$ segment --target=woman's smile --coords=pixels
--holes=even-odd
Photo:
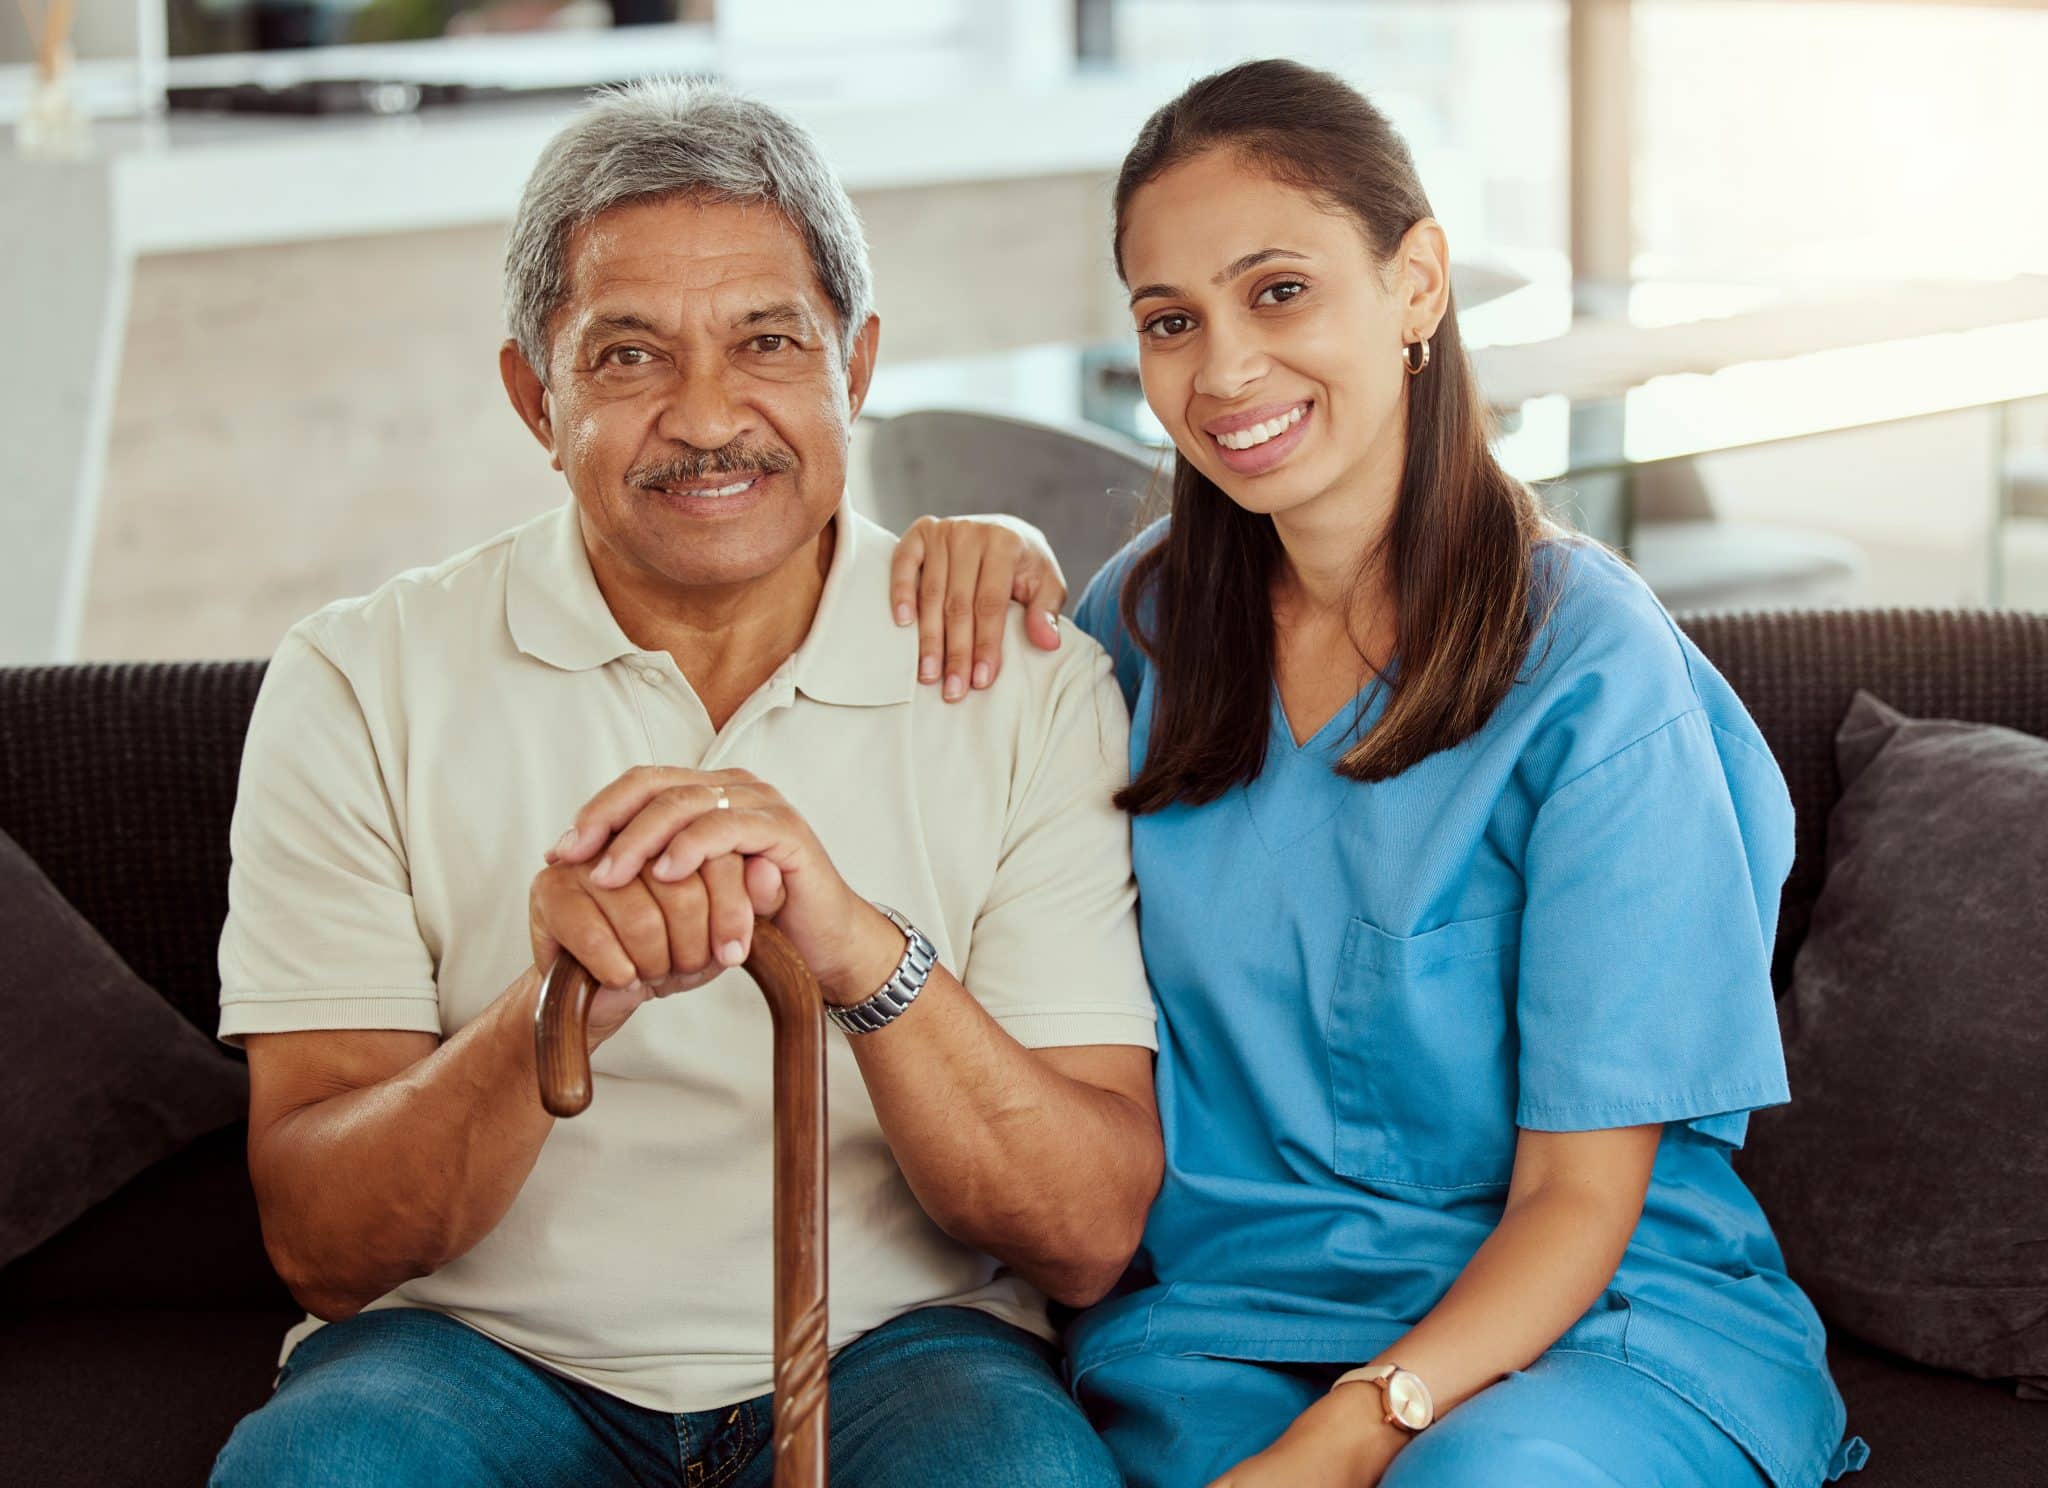
[[[1307,436],[1315,406],[1313,399],[1292,404],[1251,410],[1244,414],[1213,420],[1204,426],[1204,432],[1221,462],[1236,475],[1255,476],[1270,472],[1288,458]]]

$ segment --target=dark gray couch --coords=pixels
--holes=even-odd
[[[150,1170],[50,1242],[0,1272],[0,1484],[103,1488],[197,1484],[237,1417],[264,1400],[280,1335],[299,1315],[264,1259],[237,1126],[214,1135]],[[212,1031],[216,1013],[215,943],[225,912],[227,837],[240,746],[262,670],[258,663],[88,666],[0,670],[0,822],[138,973],[200,1028]],[[1827,814],[1837,794],[1832,736],[1855,688],[1867,687],[1910,714],[1990,721],[2048,737],[2048,616],[1881,612],[1705,618],[1687,627],[1744,698],[1780,759],[1799,810],[1799,857],[1786,891],[1777,970],[1782,989],[1821,881]],[[2008,1387],[1916,1367],[1839,1338],[1831,1352],[1853,1425],[1874,1447],[1864,1487],[2038,1488],[2048,1482],[2048,1404],[2017,1401]]]

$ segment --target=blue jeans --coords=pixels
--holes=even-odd
[[[772,1398],[767,1395],[709,1411],[677,1415],[639,1407],[534,1365],[450,1317],[424,1309],[394,1308],[367,1312],[317,1331],[296,1347],[271,1400],[239,1423],[214,1467],[213,1488],[471,1488],[605,1488],[609,1485],[685,1488],[769,1488],[772,1476]],[[907,1313],[844,1347],[831,1363],[829,1448],[833,1488],[1121,1488],[1107,1450],[1062,1386],[1055,1348],[987,1314],[964,1308],[934,1308]]]

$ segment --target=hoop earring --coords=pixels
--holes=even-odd
[[[1402,351],[1402,358],[1405,369],[1410,376],[1418,375],[1429,366],[1431,355],[1431,347],[1429,338],[1423,338],[1416,342],[1405,344]],[[1419,361],[1411,359],[1409,355],[1410,350],[1418,347],[1420,352]]]

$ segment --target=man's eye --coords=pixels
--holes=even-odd
[[[780,334],[770,333],[755,337],[751,343],[756,352],[771,353],[780,351],[789,344],[790,338]]]
[[[1168,312],[1154,317],[1143,324],[1141,334],[1156,339],[1167,339],[1181,334],[1192,325],[1191,317],[1175,312]]]
[[[1284,303],[1298,297],[1306,287],[1301,281],[1282,281],[1263,288],[1255,300],[1254,304],[1267,304]]]
[[[644,348],[634,347],[617,347],[607,352],[601,360],[615,365],[626,366],[636,366],[645,365],[651,359],[650,355]]]

